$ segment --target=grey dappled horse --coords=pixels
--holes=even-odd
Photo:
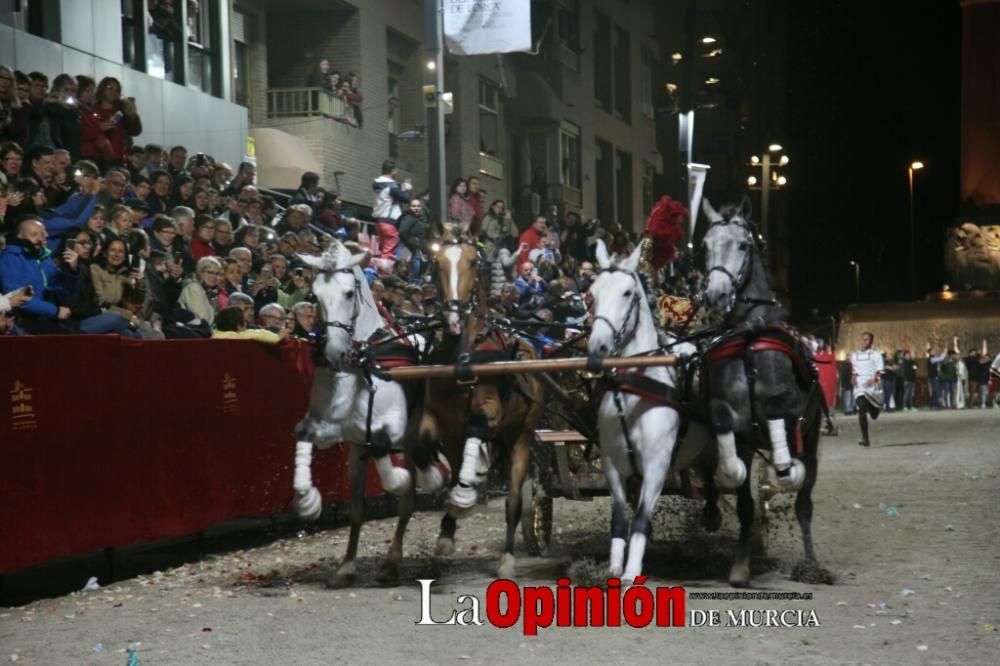
[[[816,481],[819,426],[823,398],[815,382],[809,389],[801,389],[792,357],[777,349],[746,350],[741,353],[710,362],[711,352],[706,355],[710,420],[717,439],[719,458],[714,481],[724,488],[738,488],[737,511],[741,526],[736,555],[729,582],[738,587],[749,583],[750,538],[755,510],[748,473],[756,448],[770,449],[779,488],[789,491],[799,490],[794,506],[803,537],[806,561],[815,562],[811,531],[812,504],[811,491]],[[729,205],[716,212],[706,199],[702,208],[711,223],[702,243],[705,255],[705,300],[708,316],[729,331],[751,336],[784,319],[785,313],[770,291],[760,237],[743,209]],[[801,436],[802,452],[793,458],[788,441]]]

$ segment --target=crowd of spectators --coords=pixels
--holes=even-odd
[[[997,394],[990,391],[990,369],[995,362],[1000,361],[1000,356],[995,358],[984,350],[973,349],[964,354],[958,350],[957,339],[953,347],[939,352],[928,345],[924,359],[919,359],[906,347],[882,353],[884,369],[880,377],[883,398],[886,411],[916,411],[921,396],[926,398],[925,406],[931,410],[1000,407]],[[839,364],[839,383],[842,393],[841,407],[845,414],[855,413],[856,409],[853,398],[850,362],[844,361]]]
[[[298,255],[320,252],[335,238],[372,254],[365,272],[387,315],[432,316],[439,306],[437,289],[429,273],[434,241],[444,223],[479,245],[491,307],[500,315],[552,324],[538,336],[559,335],[584,321],[584,296],[594,276],[593,252],[597,238],[603,237],[612,253],[629,254],[636,240],[617,227],[604,228],[594,220],[584,223],[578,213],[551,207],[538,216],[517,216],[502,198],[489,200],[478,176],[456,179],[440,220],[430,208],[427,193],[418,194],[390,160],[373,180],[372,225],[346,215],[340,194],[321,188],[319,175],[308,171],[284,208],[255,186],[256,164],[242,163],[235,169],[205,153],[190,154],[184,146],[137,145],[143,129],[137,101],[124,95],[120,81],[61,74],[51,81],[39,71],[25,74],[0,66],[0,295],[0,334],[109,333],[145,338],[250,335],[269,330],[276,338],[312,336],[315,316],[311,291],[312,271]],[[333,94],[346,87],[327,61],[320,62],[310,82]],[[353,106],[361,104],[356,76],[342,77],[354,97],[344,97]],[[237,307],[244,330],[233,323]]]

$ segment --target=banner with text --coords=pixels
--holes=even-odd
[[[530,50],[532,46],[530,0],[444,0],[444,33],[447,46],[451,53],[459,55],[491,54]]]

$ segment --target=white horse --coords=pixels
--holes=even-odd
[[[327,448],[340,442],[350,442],[349,475],[351,490],[350,532],[347,552],[332,584],[340,586],[353,583],[358,540],[364,515],[366,464],[365,451],[372,457],[384,489],[395,496],[411,496],[411,477],[407,470],[393,465],[389,455],[391,449],[400,449],[408,425],[407,400],[403,387],[399,383],[372,376],[367,379],[362,369],[350,365],[353,343],[364,343],[385,326],[359,264],[367,257],[366,253],[352,254],[338,241],[319,257],[300,255],[301,260],[317,270],[312,289],[316,296],[323,325],[327,327],[324,355],[327,366],[317,366],[312,386],[309,411],[295,429],[297,439],[294,476],[295,508],[301,519],[317,519],[322,509],[320,494],[311,481],[312,447]],[[440,466],[432,465],[423,470],[416,470],[418,487],[435,491],[447,481]]]
[[[654,367],[643,369],[620,370],[606,389],[599,403],[598,423],[602,460],[612,499],[612,537],[608,575],[630,582],[640,575],[651,519],[668,473],[680,423],[679,413],[664,402],[650,400],[629,391],[628,380],[667,392],[676,386],[673,368]],[[627,258],[613,265],[602,241],[597,242],[597,261],[602,271],[591,286],[593,321],[587,349],[591,357],[627,356],[654,350],[659,347],[657,332],[637,270],[641,251],[639,247]],[[629,526],[626,516],[626,480],[636,474],[642,483],[628,541],[628,560],[624,563]]]

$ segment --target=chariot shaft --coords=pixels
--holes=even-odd
[[[522,360],[470,364],[466,372],[474,376],[491,376],[515,374],[532,374],[584,370],[588,370],[588,358],[571,358],[565,359]],[[427,365],[421,366],[389,368],[382,371],[393,380],[398,381],[421,379],[450,378],[465,374],[465,369],[455,365]],[[600,361],[600,369],[625,368],[639,368],[674,365],[678,359],[673,355],[658,355],[627,358],[605,358]]]

